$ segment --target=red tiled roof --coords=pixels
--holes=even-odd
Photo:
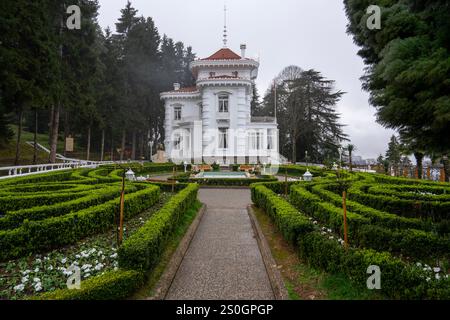
[[[175,93],[188,93],[197,92],[198,90],[199,89],[195,86],[191,87],[187,87],[181,88],[178,90],[172,90],[168,92]]]
[[[221,49],[209,57],[201,60],[238,60],[242,58],[237,54],[235,53],[231,50],[227,48],[223,48]]]
[[[194,92],[198,91],[198,88],[195,86],[191,87],[187,87],[181,88],[177,91],[182,92]]]

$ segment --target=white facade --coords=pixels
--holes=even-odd
[[[251,117],[252,86],[258,74],[259,62],[252,59],[245,58],[245,47],[243,44],[241,56],[226,48],[221,49],[208,58],[192,61],[190,68],[196,80],[196,86],[189,88],[180,88],[178,84],[174,84],[174,91],[160,93],[161,97],[165,102],[165,146],[167,158],[175,162],[186,161],[190,163],[211,163],[216,162],[224,164],[243,163],[278,163],[278,126],[275,118],[265,117]]]

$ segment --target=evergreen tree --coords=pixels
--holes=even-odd
[[[363,78],[363,87],[371,93],[371,102],[377,109],[378,121],[386,127],[396,129],[405,137],[419,141],[418,145],[425,147],[425,153],[439,153],[444,160],[450,151],[450,97],[448,93],[448,85],[450,81],[450,2],[443,0],[408,1],[402,0],[382,1],[382,28],[378,30],[369,30],[366,26],[367,15],[366,8],[374,2],[367,0],[345,0],[346,13],[349,19],[348,32],[353,35],[355,41],[361,48],[359,54],[367,65],[367,72]],[[445,165],[447,177],[450,173],[450,168]]]
[[[387,161],[388,161],[390,166],[393,168],[395,176],[396,175],[398,175],[398,170],[401,159],[401,146],[396,136],[392,134],[390,141],[388,145],[388,149],[385,156]]]

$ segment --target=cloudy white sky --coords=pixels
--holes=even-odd
[[[305,69],[316,69],[329,79],[336,80],[336,88],[347,93],[338,104],[338,110],[342,116],[342,123],[347,125],[345,131],[357,148],[357,154],[367,158],[375,158],[386,150],[388,141],[393,132],[385,129],[375,122],[374,109],[368,102],[368,93],[361,90],[361,83],[359,78],[363,73],[364,64],[357,54],[358,49],[346,33],[347,20],[344,12],[342,0],[226,0],[228,21],[228,47],[240,54],[239,44],[247,43],[247,55],[260,58],[261,63],[257,85],[261,95],[266,91],[272,79],[286,66],[293,64]],[[166,34],[175,40],[192,46],[198,57],[207,57],[222,47],[223,15],[224,0],[132,0],[132,5],[139,10],[139,14],[153,18],[161,34]],[[120,15],[120,9],[125,6],[127,0],[99,0],[100,6],[99,24],[105,29],[108,25],[115,31],[115,23]]]

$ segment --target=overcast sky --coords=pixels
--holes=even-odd
[[[346,34],[347,21],[342,0],[226,0],[228,27],[228,47],[240,55],[240,43],[247,43],[247,56],[260,58],[259,76],[256,82],[261,95],[265,93],[272,79],[287,65],[296,65],[306,70],[312,68],[320,72],[328,79],[336,80],[336,88],[347,92],[337,106],[342,116],[341,122],[347,125],[345,131],[357,148],[356,154],[368,158],[375,158],[386,150],[388,141],[393,132],[385,129],[375,122],[374,109],[368,102],[368,93],[361,90],[360,77],[363,73],[364,64],[357,54],[358,47],[354,45],[351,37]],[[198,57],[203,58],[210,55],[222,47],[224,0],[132,0],[132,6],[139,10],[138,14],[153,18],[161,35],[165,34],[177,41],[181,41],[186,45],[192,46]],[[120,15],[120,9],[125,6],[127,0],[99,0],[100,6],[99,24],[104,28],[108,26],[115,30],[115,23]]]

